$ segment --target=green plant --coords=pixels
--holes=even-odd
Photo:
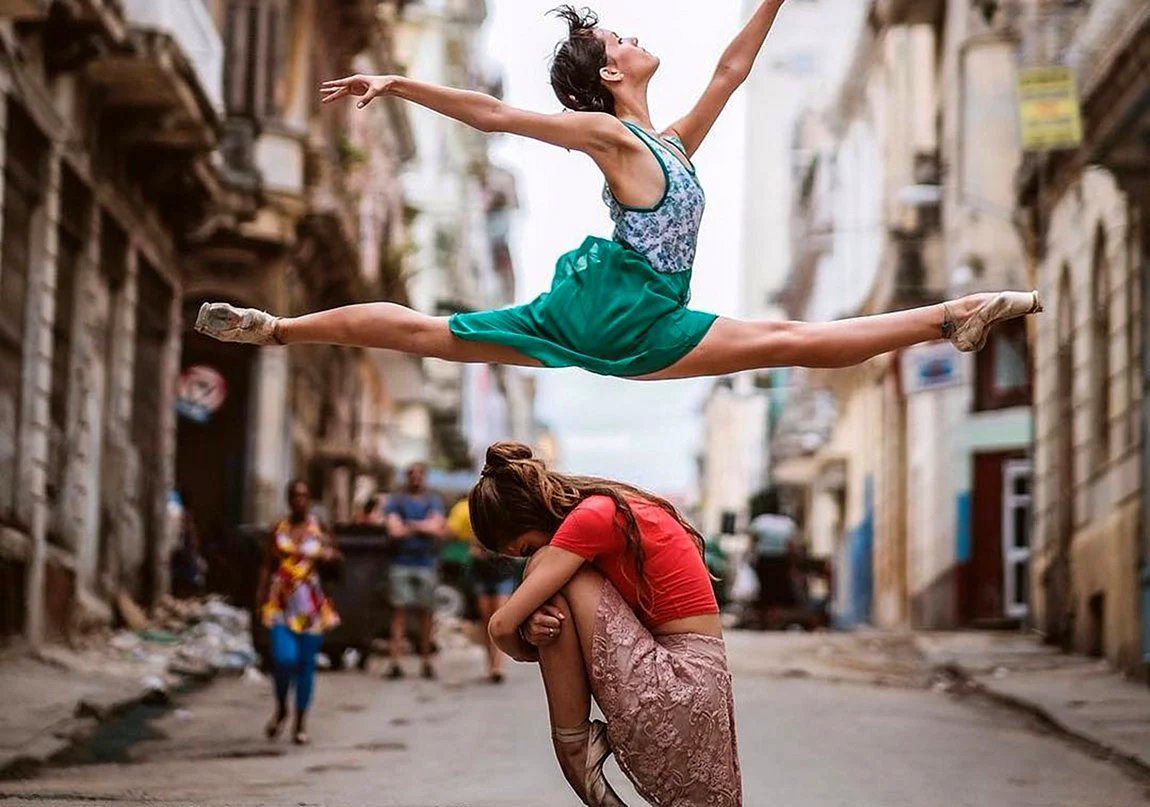
[[[338,145],[338,151],[341,168],[345,171],[350,171],[354,170],[368,161],[368,156],[367,152],[356,145],[347,136],[341,136]]]

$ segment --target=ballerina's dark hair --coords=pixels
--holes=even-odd
[[[469,513],[475,536],[489,550],[499,552],[508,541],[532,530],[553,534],[566,517],[585,499],[594,495],[607,496],[613,500],[621,520],[628,551],[634,559],[639,581],[643,580],[644,555],[637,520],[628,500],[643,499],[659,507],[672,516],[694,540],[700,554],[704,556],[704,542],[700,533],[680,515],[673,505],[663,498],[625,483],[600,478],[562,474],[547,469],[526,444],[513,442],[498,442],[487,448],[485,468],[469,496]],[[647,591],[640,589],[643,607]]]
[[[567,108],[575,111],[615,113],[614,98],[602,81],[600,71],[608,62],[605,44],[593,34],[599,21],[597,14],[588,8],[578,9],[571,5],[562,5],[549,12],[563,19],[569,25],[568,37],[558,44],[553,55],[550,74],[551,85],[560,102]]]

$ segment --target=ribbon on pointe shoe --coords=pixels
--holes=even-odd
[[[564,776],[587,807],[626,807],[605,778],[602,771],[603,763],[612,752],[607,738],[606,725],[600,721],[585,721],[582,725],[574,728],[554,727],[553,732],[554,745]]]

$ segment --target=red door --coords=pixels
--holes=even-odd
[[[961,623],[968,624],[1000,620],[1006,616],[1004,593],[1003,520],[1003,496],[1004,462],[1026,456],[1018,452],[996,452],[974,454],[971,508],[971,556],[960,573],[959,602],[959,615]]]

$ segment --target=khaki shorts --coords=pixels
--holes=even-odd
[[[389,593],[392,607],[433,609],[434,601],[434,589],[438,582],[437,572],[434,568],[392,565],[389,569]]]

